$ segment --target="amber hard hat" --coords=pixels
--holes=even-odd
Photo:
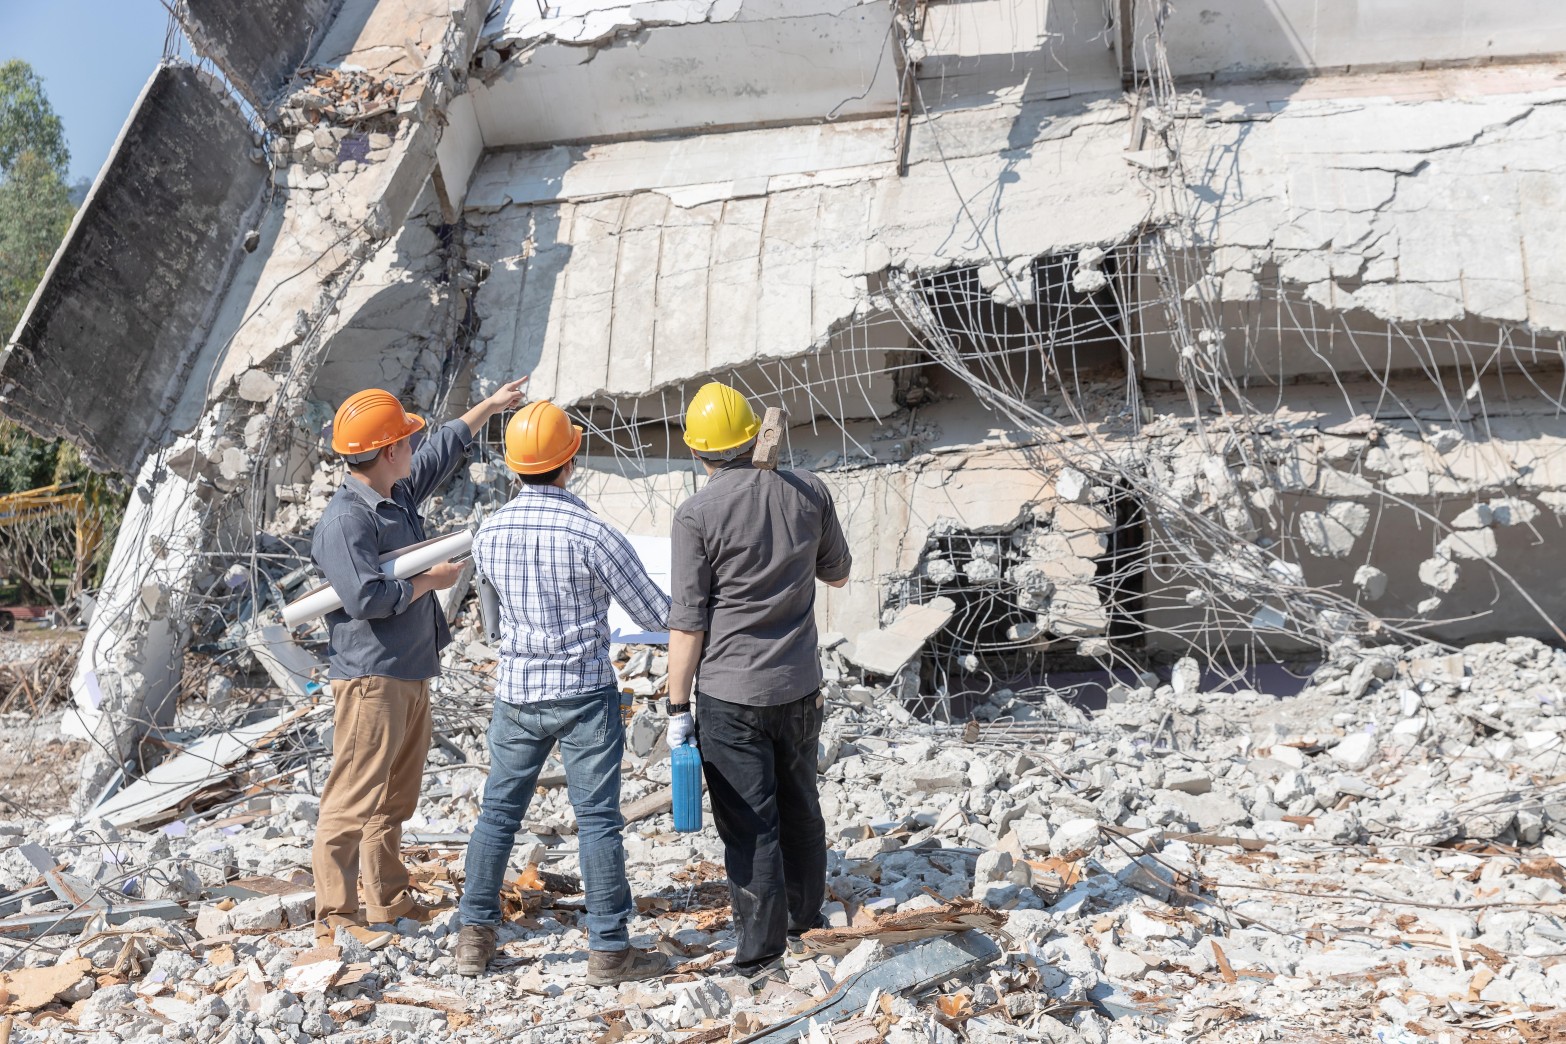
[[[581,445],[584,429],[572,423],[564,411],[549,401],[541,400],[529,403],[512,416],[505,429],[504,443],[506,464],[515,473],[527,475],[543,474],[562,466],[574,456]]]
[[[368,389],[351,395],[338,409],[334,417],[331,443],[333,451],[346,457],[352,462],[362,462],[382,448],[407,437],[425,427],[422,417],[406,412],[396,396],[382,389]]]

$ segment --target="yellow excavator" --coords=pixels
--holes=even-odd
[[[75,556],[68,599],[80,593],[103,536],[102,524],[95,497],[75,489],[75,484],[57,484],[0,496],[0,530],[58,515],[72,515],[75,526]],[[0,630],[13,630],[18,617],[32,618],[44,615],[48,609],[31,607],[0,608]]]

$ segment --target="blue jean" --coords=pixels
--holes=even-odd
[[[526,815],[541,769],[557,741],[560,746],[570,799],[577,819],[579,856],[586,901],[589,944],[592,950],[613,951],[629,947],[628,925],[633,909],[621,836],[624,823],[619,807],[624,733],[618,690],[609,686],[587,694],[525,704],[496,701],[488,736],[491,765],[480,814],[466,853],[466,881],[458,915],[461,924],[498,926],[502,921],[498,895],[517,832]]]

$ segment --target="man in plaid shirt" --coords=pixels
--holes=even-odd
[[[499,594],[501,631],[497,697],[488,738],[491,766],[479,818],[468,847],[456,961],[459,974],[480,975],[493,955],[501,916],[499,892],[517,830],[526,815],[542,765],[558,741],[578,826],[579,858],[586,898],[589,941],[588,981],[608,984],[661,975],[670,967],[665,956],[630,947],[628,925],[633,909],[621,837],[620,789],[624,734],[616,676],[609,660],[608,606],[613,597],[643,629],[666,630],[670,600],[650,578],[629,542],[566,489],[583,433],[552,403],[535,401],[516,414],[506,428],[506,461],[525,483],[517,496],[480,526],[472,551],[478,567]]]

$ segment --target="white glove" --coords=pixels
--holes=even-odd
[[[666,737],[668,746],[671,750],[685,744],[694,737],[694,720],[691,712],[687,710],[680,713],[672,714],[669,719]]]

